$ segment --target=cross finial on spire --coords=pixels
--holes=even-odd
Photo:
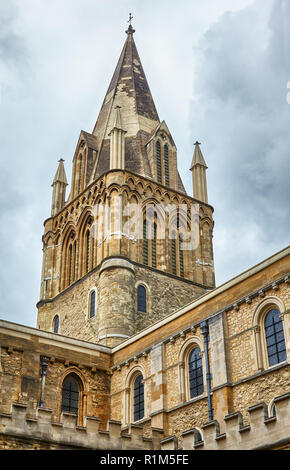
[[[132,26],[131,22],[133,18],[132,14],[130,12],[129,14],[129,21],[128,19],[129,25],[128,30],[126,30],[126,32],[129,36],[129,34],[133,34],[135,31]]]
[[[201,145],[201,143],[197,141],[193,144],[196,145]]]

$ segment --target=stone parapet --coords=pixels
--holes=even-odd
[[[68,412],[62,412],[60,422],[52,422],[52,410],[45,408],[37,408],[36,415],[32,417],[28,415],[26,405],[18,403],[13,403],[10,414],[0,413],[0,448],[1,446],[1,437],[5,437],[5,449],[9,448],[9,442],[22,441],[22,449],[31,448],[31,442],[37,442],[39,448],[47,448],[60,449],[64,448],[71,449],[99,449],[122,450],[144,449],[149,450],[160,449],[160,442],[163,433],[162,430],[151,428],[151,437],[144,437],[143,425],[131,425],[123,429],[119,421],[109,420],[107,423],[107,430],[99,430],[99,419],[95,417],[86,416],[84,420],[84,426],[76,426],[76,415]]]
[[[233,413],[224,417],[224,426],[225,432],[220,433],[220,423],[216,420],[206,423],[201,427],[200,431],[195,428],[189,429],[182,433],[182,449],[187,450],[243,450],[290,449],[290,393],[276,397],[273,401],[273,405],[275,408],[275,412],[273,416],[269,416],[266,404],[262,402],[248,408],[249,418],[249,424],[244,425],[242,416],[240,412]],[[161,450],[174,450],[176,446],[173,435],[161,441]]]

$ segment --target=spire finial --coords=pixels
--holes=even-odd
[[[126,29],[126,32],[129,36],[130,34],[132,35],[135,31],[132,26],[131,22],[133,18],[132,14],[130,12],[129,14],[129,21],[128,19],[129,26],[127,31]]]
[[[201,145],[201,143],[197,141],[193,144],[196,145]]]
[[[62,158],[61,158],[57,161],[59,162],[63,162],[66,161]]]

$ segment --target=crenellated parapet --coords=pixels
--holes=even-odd
[[[100,420],[96,417],[86,416],[84,420],[84,426],[76,426],[76,415],[68,412],[62,412],[60,422],[52,422],[52,410],[45,408],[37,408],[35,417],[30,416],[27,412],[27,406],[19,403],[13,403],[10,414],[0,413],[0,448],[1,446],[1,437],[5,437],[6,445],[5,448],[10,448],[6,443],[13,442],[21,442],[23,449],[30,448],[31,442],[37,442],[40,448],[64,449],[109,449],[113,450],[132,449],[145,449],[149,450],[160,449],[160,440],[163,435],[163,431],[155,428],[151,428],[151,437],[145,437],[143,426],[131,424],[129,427],[122,428],[120,421],[108,420],[106,430],[99,429]]]
[[[243,415],[239,412],[235,412],[224,417],[225,426],[223,434],[220,431],[220,423],[216,420],[203,424],[200,429],[192,428],[182,433],[182,449],[187,450],[245,450],[282,449],[290,449],[290,392],[276,397],[272,403],[272,416],[270,416],[267,405],[263,402],[253,406],[248,409],[249,417],[249,424],[244,424]],[[177,441],[175,436],[171,436],[161,441],[161,450],[172,450],[177,448]]]

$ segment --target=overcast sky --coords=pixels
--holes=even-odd
[[[217,286],[289,245],[289,188],[290,106],[287,102],[287,94],[290,90],[290,0],[147,0],[0,0],[0,136],[1,140],[0,245],[1,272],[0,287],[0,318],[36,327],[36,303],[39,299],[42,250],[43,221],[50,215],[52,183],[59,157],[64,158],[67,175],[70,180],[72,158],[81,129],[91,132],[125,40],[129,11],[134,15],[135,41],[160,118],[165,120],[177,145],[179,169],[188,193],[192,195],[190,166],[194,141],[199,140],[207,164],[209,203],[215,207],[214,251]]]

